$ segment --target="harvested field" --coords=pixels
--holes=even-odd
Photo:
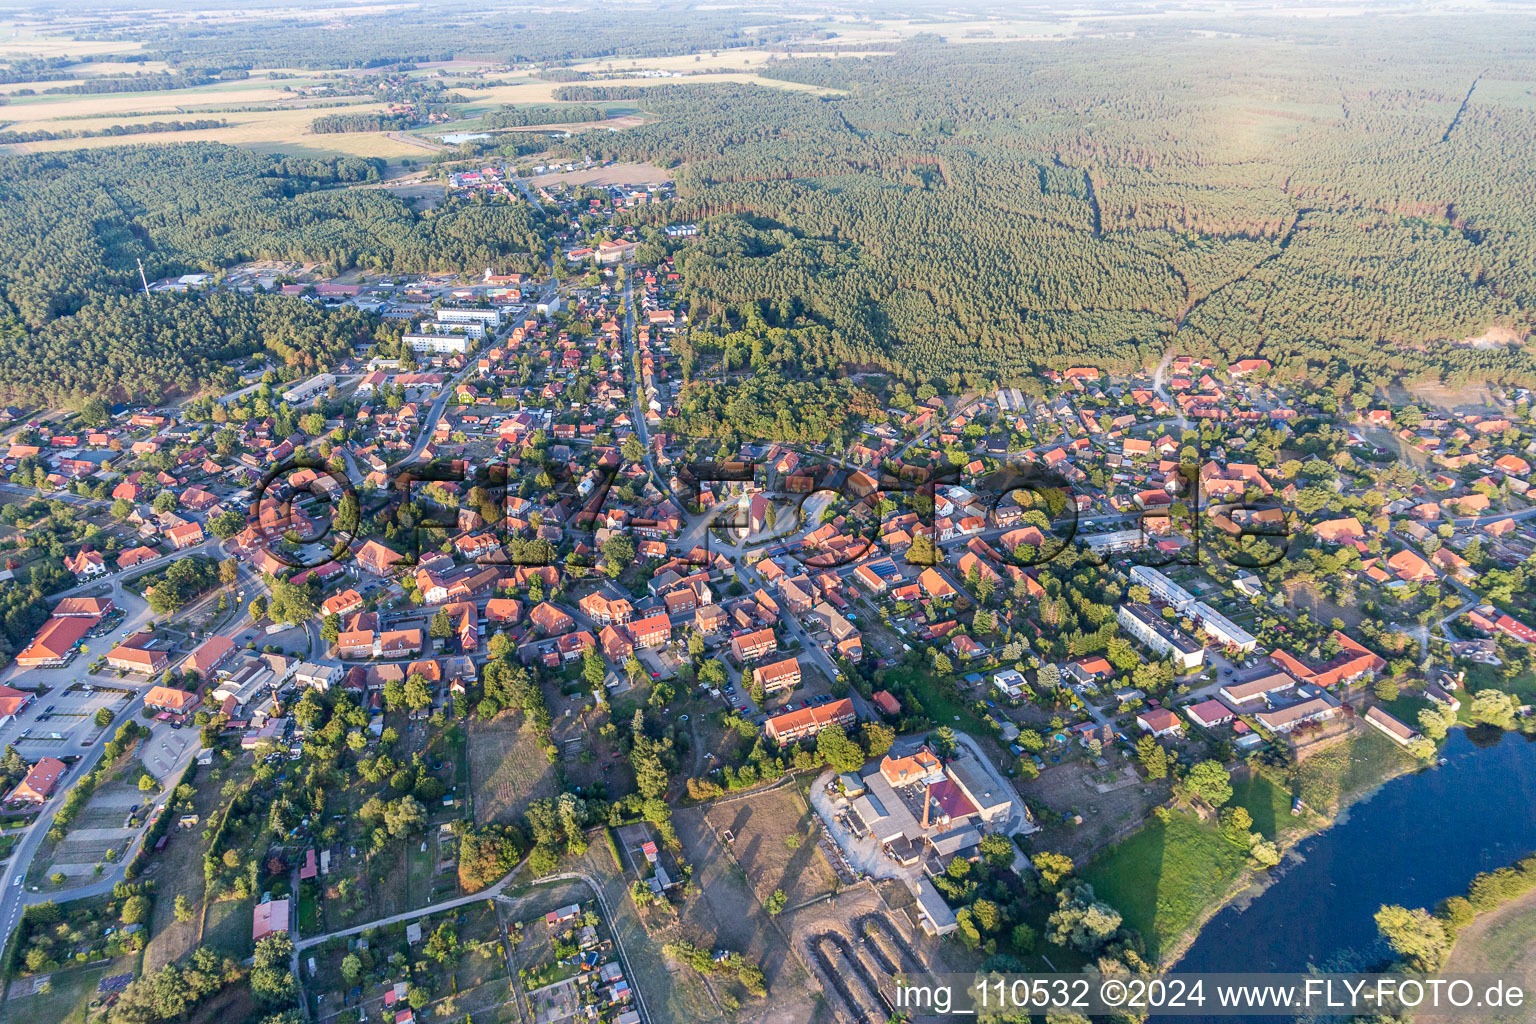
[[[540,175],[530,180],[536,185],[546,185],[561,182],[570,185],[650,184],[672,181],[676,174],[676,169],[667,169],[644,163],[622,163],[604,167]]]
[[[729,852],[741,867],[759,900],[765,899],[777,889],[783,889],[791,907],[833,892],[837,876],[816,842],[814,811],[796,786],[787,786],[748,797],[709,805],[704,814],[704,824],[718,836],[729,829],[735,837]],[[793,847],[785,840],[798,836],[798,845]]]
[[[534,734],[524,728],[521,714],[504,714],[490,723],[475,723],[470,726],[468,739],[471,789],[473,796],[476,822],[482,824],[489,821],[512,822],[519,818],[533,800],[558,795],[558,784],[555,769],[548,761]]]

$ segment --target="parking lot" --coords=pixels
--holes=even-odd
[[[75,689],[65,688],[55,689],[35,699],[15,717],[0,727],[0,750],[7,744],[14,745],[29,761],[45,755],[58,757],[72,753],[94,741],[101,731],[94,723],[95,714],[103,707],[111,709],[115,720],[120,717],[122,707],[134,696],[138,688],[114,683],[107,687],[85,682]],[[92,690],[85,690],[82,686],[92,686]],[[66,680],[60,680],[67,686],[72,685]]]

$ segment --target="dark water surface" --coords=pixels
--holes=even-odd
[[[1177,972],[1298,972],[1313,967],[1323,970],[1371,970],[1390,955],[1372,920],[1382,903],[1431,908],[1442,898],[1461,894],[1476,873],[1506,866],[1536,850],[1536,744],[1517,733],[1480,747],[1462,730],[1453,730],[1442,752],[1448,764],[1394,779],[1348,811],[1344,821],[1299,843],[1300,864],[1287,859],[1273,884],[1244,908],[1229,905],[1211,920],[1173,970]],[[1163,1017],[1162,1021],[1193,1021],[1190,1017]]]

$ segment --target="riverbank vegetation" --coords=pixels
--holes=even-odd
[[[1384,905],[1376,915],[1378,930],[1406,969],[1430,973],[1439,971],[1444,965],[1460,933],[1474,922],[1478,916],[1491,913],[1536,891],[1536,855],[1531,855],[1506,868],[1477,874],[1469,885],[1464,896],[1452,896],[1441,901],[1432,913],[1422,908],[1412,909],[1396,905]]]
[[[1367,729],[1288,767],[1259,763],[1237,770],[1224,785],[1213,772],[1190,769],[1176,787],[1185,805],[1158,808],[1144,827],[1108,849],[1083,868],[1081,875],[1144,937],[1148,959],[1165,962],[1179,955],[1209,918],[1262,871],[1279,863],[1284,850],[1306,836],[1329,826],[1343,808],[1383,782],[1421,764],[1384,737]],[[1302,796],[1303,806],[1293,814],[1294,795]]]

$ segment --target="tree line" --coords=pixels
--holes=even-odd
[[[74,129],[15,131],[0,131],[0,143],[5,145],[34,142],[81,138],[115,137],[129,135],[213,129],[223,127],[228,123],[223,119],[206,118],[184,121],[180,120],[144,122],[112,125],[99,129]]]
[[[505,105],[484,115],[483,122],[486,128],[526,127],[538,125],[594,122],[606,120],[607,113],[603,108],[589,105],[577,105],[538,104],[534,105]]]

